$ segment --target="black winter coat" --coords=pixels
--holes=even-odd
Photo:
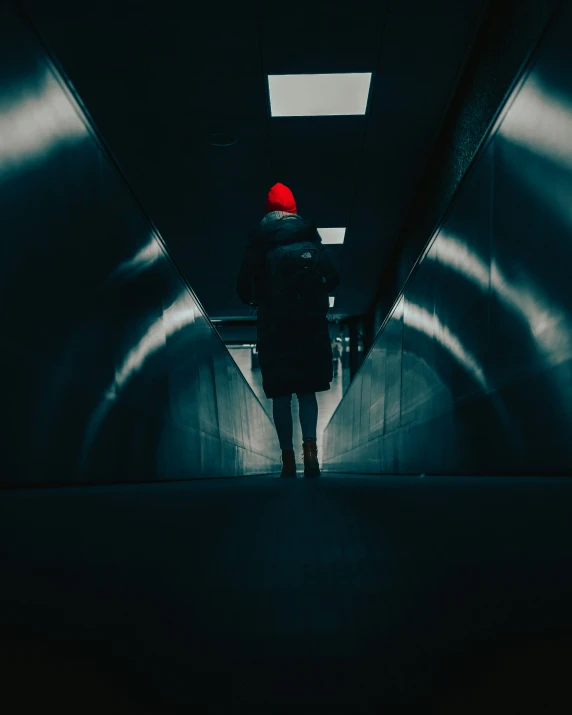
[[[333,376],[332,351],[327,319],[325,315],[302,319],[294,316],[290,321],[277,321],[265,304],[265,261],[268,250],[275,245],[310,240],[320,247],[319,257],[322,273],[326,277],[325,292],[330,293],[336,289],[340,280],[315,225],[296,215],[286,215],[259,226],[249,234],[250,241],[246,248],[237,283],[237,294],[243,302],[258,308],[258,327],[257,346],[265,393],[268,399],[296,393],[308,393],[328,390]]]

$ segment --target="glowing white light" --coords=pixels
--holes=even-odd
[[[330,296],[329,299],[329,306],[332,307],[333,307],[335,302],[335,298],[334,296]]]
[[[125,277],[131,278],[135,277],[145,270],[150,268],[164,255],[157,240],[152,233],[150,240],[131,258],[118,265],[111,275],[112,278]]]
[[[118,394],[133,375],[141,369],[148,358],[166,346],[166,339],[185,327],[193,323],[198,311],[187,292],[183,291],[172,305],[164,311],[163,315],[151,324],[145,334],[139,341],[127,354],[120,368],[116,371],[114,383],[104,391],[104,397],[93,412],[87,425],[80,460],[80,468],[86,469],[90,450],[95,440],[101,426]]]
[[[536,344],[543,354],[544,360],[551,362],[558,361],[560,357],[572,354],[572,326],[567,315],[559,309],[534,285],[529,277],[522,270],[518,279],[514,277],[510,280],[504,275],[497,263],[493,261],[491,265],[491,279],[492,285],[501,301],[527,324]]]
[[[32,162],[47,158],[52,151],[58,147],[75,143],[90,136],[80,115],[72,102],[51,71],[46,70],[38,82],[30,82],[26,89],[17,96],[5,90],[0,101],[0,178],[6,173]]]
[[[318,231],[322,239],[322,244],[328,244],[332,245],[337,244],[343,244],[345,236],[346,228],[318,228]]]
[[[336,74],[268,75],[271,110],[271,116],[359,115],[365,114],[372,73],[340,73]]]
[[[469,246],[466,241],[461,241],[453,235],[448,233],[445,229],[440,232],[435,242],[436,251],[430,251],[426,256],[426,260],[436,260],[454,271],[468,279],[486,293],[489,288],[489,267]]]
[[[123,388],[125,384],[132,376],[136,372],[140,370],[146,360],[154,353],[158,350],[164,347],[166,338],[163,324],[160,319],[152,324],[140,342],[130,350],[121,366],[116,372],[116,384],[119,389]]]
[[[166,339],[183,328],[194,322],[196,313],[193,305],[188,303],[188,296],[185,292],[182,297],[187,304],[179,307],[177,301],[162,313],[164,314],[152,324],[136,346],[129,351],[122,365],[116,372],[115,384],[121,389],[134,373],[140,370],[146,360],[153,354],[165,346]]]
[[[503,120],[499,132],[500,136],[511,143],[521,146],[538,156],[549,161],[567,172],[572,171],[572,103],[569,98],[544,84],[538,76],[531,75],[521,89],[516,100]],[[540,178],[538,165],[531,161],[522,161],[518,167],[518,180],[526,182],[533,193],[540,196],[548,207],[572,226],[572,205],[570,184],[566,177],[556,181],[553,176]]]
[[[515,314],[519,319],[527,324],[545,360],[557,360],[560,356],[572,354],[572,325],[567,315],[550,301],[534,284],[530,277],[521,270],[520,278],[508,279],[494,259],[491,264],[491,274],[490,279],[493,289],[503,304]],[[442,230],[437,239],[437,250],[427,254],[426,260],[437,260],[471,282],[484,292],[489,290],[489,270],[486,262],[464,242]]]
[[[461,365],[464,369],[471,373],[484,390],[488,389],[486,377],[483,369],[473,354],[465,348],[459,339],[446,325],[442,324],[437,315],[414,303],[407,301],[406,306],[406,322],[407,326],[424,333],[430,337],[434,336],[435,340],[441,344]]]
[[[572,169],[572,103],[569,98],[550,89],[535,75],[531,75],[520,90],[517,98],[503,120],[499,131],[500,135],[506,138],[561,164],[568,169]]]

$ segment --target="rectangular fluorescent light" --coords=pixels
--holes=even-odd
[[[318,231],[322,239],[322,244],[343,244],[344,242],[346,228],[318,228]]]
[[[335,298],[334,296],[330,296],[329,299],[329,306],[332,307],[334,306]]]
[[[337,73],[328,74],[268,75],[271,112],[272,117],[299,116],[352,115],[365,115],[372,73]]]

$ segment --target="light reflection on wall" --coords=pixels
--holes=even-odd
[[[489,266],[466,242],[457,238],[443,228],[436,239],[436,251],[432,251],[427,254],[426,259],[432,259],[452,270],[457,274],[469,280],[484,293],[488,293],[489,287]]]
[[[428,251],[424,259],[435,261],[469,281],[485,295],[492,288],[500,301],[520,321],[526,324],[545,362],[554,364],[572,354],[572,323],[568,315],[546,296],[522,266],[513,266],[510,279],[503,271],[498,262],[493,259],[490,265],[466,242],[443,228],[435,239],[435,250]],[[549,89],[535,74],[529,77],[520,90],[517,99],[503,120],[499,133],[503,138],[521,146],[559,165],[569,171],[572,167],[572,103],[568,98]],[[488,386],[484,371],[474,356],[464,348],[459,339],[434,315],[419,306],[408,302],[409,321],[414,328],[431,335],[433,330],[437,341],[467,370],[473,374],[484,389]],[[569,183],[559,187],[546,181],[539,181],[536,171],[525,171],[519,173],[519,178],[524,178],[535,193],[540,193],[572,222],[572,197]]]
[[[547,206],[570,225],[572,225],[572,187],[570,181],[570,174],[572,167],[572,102],[569,97],[547,86],[536,73],[530,76],[522,88],[517,99],[504,119],[499,134],[505,140],[532,153],[540,161],[548,161],[548,171],[560,172],[556,175],[544,176],[539,172],[546,170],[535,161],[525,161],[520,163],[517,179],[526,183],[532,192],[541,197]]]
[[[567,315],[545,296],[538,287],[533,284],[529,275],[520,270],[518,280],[514,277],[510,280],[504,275],[497,263],[493,261],[491,265],[491,280],[493,288],[505,306],[512,310],[522,321],[526,322],[537,347],[542,352],[544,361],[548,364],[555,364],[572,353],[572,326]]]
[[[3,88],[0,104],[0,180],[9,173],[33,163],[47,159],[54,150],[67,144],[74,144],[84,139],[88,138],[89,134],[82,120],[54,75],[49,69],[45,69],[41,77],[19,82],[17,89]]]
[[[118,265],[112,273],[110,277],[112,279],[124,278],[129,280],[138,276],[139,274],[155,265],[164,255],[162,250],[153,232],[148,243],[135,253],[133,257],[124,261]]]
[[[187,291],[183,290],[171,306],[165,309],[161,317],[154,321],[148,328],[146,332],[136,345],[128,351],[121,365],[116,371],[114,383],[104,392],[103,398],[94,411],[87,424],[79,463],[80,471],[87,470],[90,452],[103,423],[109,411],[121,392],[132,377],[141,370],[148,359],[166,346],[167,339],[194,322],[198,314],[198,310]]]
[[[500,300],[518,319],[526,324],[545,360],[553,362],[572,353],[572,325],[567,315],[550,301],[534,283],[529,275],[519,268],[519,277],[508,278],[494,259],[491,263],[491,285]],[[435,260],[471,282],[485,294],[489,288],[489,266],[466,242],[442,229],[437,238],[437,250],[428,253],[425,260]]]
[[[529,76],[520,90],[517,99],[502,121],[500,135],[554,162],[559,164],[568,171],[572,169],[572,103],[568,97],[551,89],[536,74]]]
[[[435,339],[466,371],[470,373],[484,390],[488,388],[485,374],[483,368],[473,354],[465,348],[459,339],[447,326],[442,323],[437,315],[421,306],[407,300],[406,307],[407,325]]]
[[[152,324],[138,344],[129,351],[122,365],[116,372],[115,382],[117,389],[121,390],[131,377],[142,368],[146,360],[152,355],[165,346],[167,339],[182,329],[193,323],[198,312],[188,293],[184,290],[177,299],[169,308],[165,309],[161,317]]]
[[[533,195],[541,199],[545,207],[553,213],[558,219],[562,220],[572,229],[572,185],[569,176],[563,176],[561,170],[557,176],[552,175],[551,167],[546,167],[544,158],[536,161],[524,161],[520,163],[518,170],[515,174],[515,179],[526,186]],[[545,166],[538,166],[539,160]]]

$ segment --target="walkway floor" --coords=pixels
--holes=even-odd
[[[251,713],[562,713],[572,711],[569,683],[572,661],[571,480],[518,478],[430,478],[326,475],[317,480],[260,477],[165,484],[0,492],[0,536],[1,710],[7,713],[56,711],[60,713],[225,713],[241,711]],[[10,696],[18,707],[5,705]]]

